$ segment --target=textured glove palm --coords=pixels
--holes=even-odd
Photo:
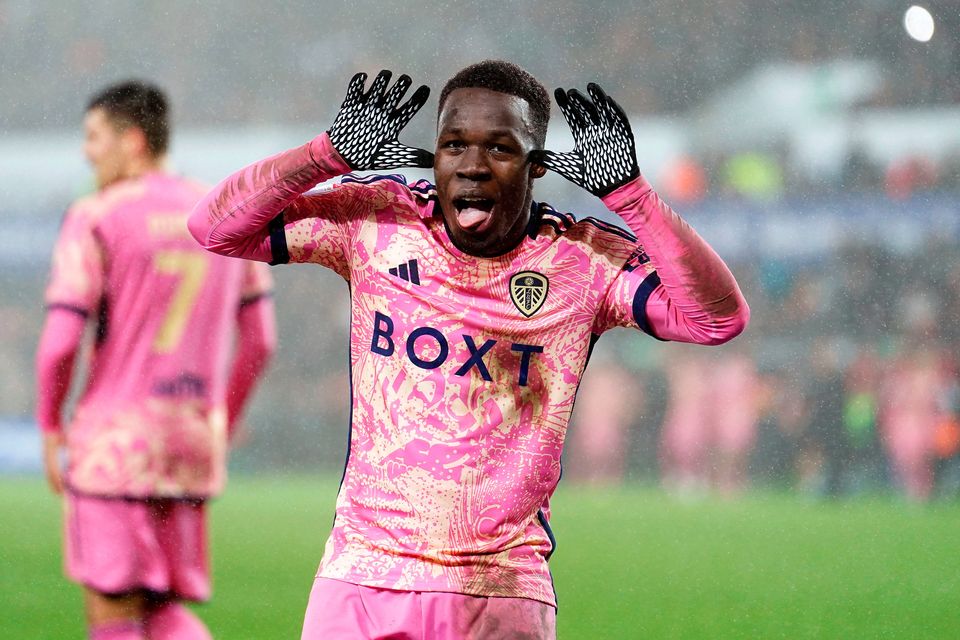
[[[412,83],[410,76],[401,75],[388,91],[388,86],[392,73],[384,69],[375,78],[368,92],[363,91],[367,76],[364,72],[356,74],[350,81],[344,101],[328,133],[334,147],[353,170],[387,170],[402,167],[417,167],[428,168],[433,166],[433,154],[425,150],[404,145],[398,141],[399,132],[425,104],[430,92],[426,85],[420,86],[409,100],[401,106],[397,106]]]
[[[640,172],[637,164],[634,139],[628,119],[622,108],[614,101],[596,84],[590,83],[587,87],[590,99],[575,89],[566,92],[558,88],[555,92],[555,99],[572,132],[574,147],[572,152],[534,151],[531,155],[531,160],[559,174],[597,196],[602,197],[637,177]]]

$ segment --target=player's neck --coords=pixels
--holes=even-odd
[[[163,170],[166,163],[164,156],[158,157],[142,156],[140,157],[132,158],[127,162],[124,173],[124,177],[128,179],[132,179],[141,177],[147,174]]]

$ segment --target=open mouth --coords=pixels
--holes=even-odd
[[[477,230],[481,230],[492,217],[492,211],[495,204],[494,200],[489,198],[469,197],[463,197],[453,199],[453,204],[457,212],[457,222],[462,229],[472,231]]]

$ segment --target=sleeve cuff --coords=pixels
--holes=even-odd
[[[638,177],[608,194],[601,199],[605,206],[611,211],[616,212],[627,208],[654,191],[652,187],[642,173]]]
[[[333,176],[346,174],[352,171],[350,167],[335,148],[330,140],[328,133],[324,132],[316,137],[308,143],[308,148],[311,160],[326,174]]]

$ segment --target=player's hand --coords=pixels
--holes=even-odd
[[[602,197],[636,178],[640,172],[637,164],[634,139],[628,119],[623,109],[596,84],[590,82],[587,87],[589,98],[575,89],[565,90],[558,88],[555,92],[555,99],[572,132],[575,148],[570,152],[556,152],[545,150],[538,150],[531,153],[530,160],[552,170],[597,196]]]
[[[64,444],[64,436],[60,433],[48,433],[43,435],[43,460],[45,473],[50,489],[56,494],[62,494],[64,489],[63,472],[61,464],[61,454]]]
[[[366,94],[363,88],[368,75],[359,72],[350,81],[345,98],[332,126],[328,132],[332,144],[347,163],[354,170],[384,170],[402,167],[416,167],[429,168],[433,166],[434,155],[428,151],[404,145],[398,141],[399,132],[425,104],[430,92],[426,85],[421,85],[407,102],[397,107],[412,82],[409,76],[402,74],[388,91],[387,89],[392,73],[385,69],[377,75]]]

